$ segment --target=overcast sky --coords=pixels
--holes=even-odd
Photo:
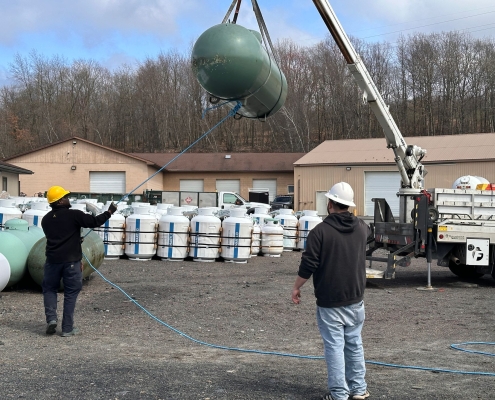
[[[33,50],[46,57],[58,55],[70,61],[76,59],[93,59],[112,70],[124,64],[135,65],[147,57],[155,58],[157,54],[171,50],[187,53],[197,37],[210,26],[220,23],[232,0],[0,0],[0,84],[7,82],[9,67],[15,55],[27,56]],[[437,32],[453,30],[468,31],[474,36],[495,38],[495,0],[329,0],[347,34],[362,38],[369,41],[395,41],[400,33],[407,35],[417,32]],[[302,45],[310,45],[324,38],[327,30],[311,0],[258,0],[272,39],[290,38]],[[243,0],[238,23],[250,28],[257,27],[250,0]]]

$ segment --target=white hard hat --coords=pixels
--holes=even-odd
[[[325,194],[326,197],[335,202],[346,206],[355,207],[354,198],[354,192],[352,188],[348,183],[344,182],[340,182],[334,185],[333,185],[331,189]]]

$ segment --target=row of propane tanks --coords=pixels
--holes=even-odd
[[[102,226],[84,235],[83,252],[94,258],[89,260],[95,268],[100,266],[103,259],[117,259],[125,255],[131,260],[150,260],[155,257],[171,261],[181,261],[188,257],[192,257],[194,261],[212,262],[221,257],[225,262],[246,263],[249,258],[259,255],[279,258],[284,251],[304,250],[308,232],[322,221],[315,210],[304,210],[298,219],[290,209],[280,209],[277,215],[270,214],[267,207],[256,208],[254,214],[247,215],[245,209],[241,208],[222,210],[213,207],[194,209],[160,204],[154,207],[146,203],[134,203],[130,206],[120,202],[117,212]],[[46,202],[40,201],[28,203],[23,213],[12,199],[0,201],[0,290],[18,283],[27,269],[36,283],[41,284],[43,274],[45,238],[41,226],[41,219],[51,209]],[[107,208],[110,202],[100,208],[95,202],[84,199],[84,203],[73,203],[72,208],[96,214]],[[7,273],[2,273],[2,263],[10,265],[10,276],[6,278]],[[27,252],[18,252],[14,249],[24,246]],[[101,243],[101,253],[95,250]],[[87,277],[93,270],[88,266]],[[2,274],[5,284],[2,288]]]

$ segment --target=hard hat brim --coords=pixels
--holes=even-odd
[[[325,193],[325,196],[331,200],[336,203],[341,204],[345,206],[354,207],[356,206],[354,202],[352,201],[347,201],[332,195],[333,194]]]

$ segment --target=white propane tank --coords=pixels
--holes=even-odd
[[[103,241],[104,247],[104,259],[110,260],[113,259],[117,259],[124,254],[125,236],[125,226],[126,220],[124,216],[117,211],[102,226],[94,228],[94,230],[100,237]],[[103,207],[103,211],[107,211],[109,206],[112,202],[108,200]]]
[[[261,252],[263,256],[274,257],[279,257],[283,252],[283,227],[279,224],[277,220],[267,219],[265,224],[261,228]]]
[[[52,209],[47,202],[37,202],[35,203],[31,203],[30,206],[31,208],[27,210],[22,214],[22,218],[28,222],[28,226],[36,226],[41,228],[41,221],[44,215],[45,215]]]
[[[251,257],[254,257],[258,255],[260,251],[261,241],[261,230],[260,225],[256,222],[254,222],[252,234],[252,242],[251,253]]]
[[[164,203],[158,203],[156,206],[156,213],[157,219],[160,219],[163,215],[167,215],[168,213],[168,209],[173,206],[172,204]]]
[[[238,208],[232,208],[228,217],[223,220],[222,225],[221,255],[226,262],[242,263],[246,263],[251,254],[251,246],[253,226],[252,220],[246,216],[246,209]]]
[[[297,249],[305,250],[307,237],[310,231],[317,225],[322,222],[322,218],[318,216],[317,211],[315,210],[303,210],[303,214],[299,219],[298,226],[298,230]]]
[[[0,254],[0,292],[5,288],[10,280],[11,276],[11,269],[10,264],[6,257],[1,253]]]
[[[183,213],[184,209],[181,207],[169,207],[167,210],[167,214],[161,216],[159,221],[158,236],[158,243],[157,254],[162,260],[177,261],[182,261],[187,257],[188,251],[188,244],[190,221]]]
[[[269,214],[268,215],[269,209],[265,207],[256,207],[254,212],[251,216],[252,220],[257,223],[261,226],[264,225],[264,219],[267,218],[271,218]]]
[[[488,180],[482,177],[474,176],[466,175],[468,176],[463,176],[458,178],[453,184],[452,188],[455,189],[470,189],[475,190],[478,184],[489,183],[490,183]]]
[[[0,199],[0,230],[4,229],[5,222],[11,219],[22,218],[22,213],[19,208],[15,206],[15,201],[12,199]]]
[[[281,209],[277,211],[280,213],[274,217],[280,224],[283,228],[283,243],[284,251],[291,251],[296,248],[297,230],[298,219],[293,213],[293,209]]]
[[[190,250],[189,255],[196,261],[213,262],[219,256],[220,241],[221,220],[213,215],[215,208],[208,207],[198,208],[198,214],[191,219],[190,226]]]
[[[88,210],[87,212],[86,204],[84,203],[71,203],[71,209],[74,210],[79,210],[84,212],[85,213],[89,214]]]
[[[150,207],[141,205],[139,206],[134,206],[134,213],[127,217],[125,228],[126,235],[125,244],[125,253],[129,258],[131,260],[141,260],[146,261],[151,259],[156,253],[156,238],[157,220],[153,215],[149,214]]]

